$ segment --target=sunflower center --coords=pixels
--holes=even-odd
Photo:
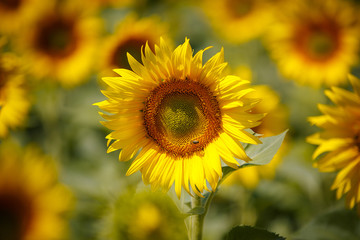
[[[188,79],[184,80],[171,79],[159,84],[150,94],[145,103],[144,114],[144,124],[148,134],[161,148],[165,152],[170,155],[183,157],[192,155],[196,152],[202,151],[204,147],[218,137],[222,125],[220,108],[216,99],[208,88],[197,82]]]
[[[305,57],[311,60],[315,60],[322,61],[328,59],[335,53],[339,43],[338,35],[338,30],[335,23],[328,21],[317,23],[313,23],[298,31],[298,33],[296,36],[297,47],[299,51],[303,53]]]
[[[308,44],[309,51],[315,58],[319,58],[328,56],[334,49],[335,47],[335,43],[331,36],[329,34],[322,32],[318,32],[320,33],[315,33],[309,37]]]
[[[245,16],[250,13],[252,9],[254,4],[252,0],[239,0],[241,1],[235,0],[229,0],[231,1],[227,1],[227,6],[230,11],[228,11],[234,15],[234,17],[240,18]]]
[[[111,62],[112,65],[123,68],[130,69],[130,66],[127,59],[127,53],[130,53],[137,61],[141,60],[141,47],[146,44],[146,39],[130,38],[125,41],[119,44],[115,50],[112,57]]]
[[[161,123],[165,129],[167,129],[170,134],[176,137],[185,137],[190,133],[194,131],[199,124],[199,114],[201,114],[201,110],[199,110],[200,104],[199,106],[198,100],[195,96],[187,95],[174,95],[169,97],[163,101],[162,106],[160,111],[160,115]]]
[[[65,57],[71,54],[76,48],[76,39],[74,29],[74,22],[67,20],[59,18],[46,19],[46,20],[40,28],[37,33],[35,39],[35,44],[38,49],[46,54],[47,54],[56,58],[59,57]]]
[[[6,8],[10,10],[17,10],[20,6],[22,2],[22,0],[0,0],[0,5],[5,7]]]
[[[27,229],[30,222],[31,213],[29,203],[23,198],[14,193],[15,194],[5,194],[0,195],[0,239],[16,240],[23,239],[24,234]]]
[[[356,134],[354,138],[354,142],[357,147],[359,152],[360,152],[360,134]]]

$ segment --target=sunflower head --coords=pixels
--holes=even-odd
[[[63,87],[73,87],[83,82],[91,71],[96,49],[97,40],[101,29],[101,23],[100,19],[96,18],[88,8],[80,6],[78,1],[61,1],[54,6],[49,6],[43,11],[39,13],[35,21],[32,21],[23,33],[24,37],[18,39],[17,44],[18,50],[24,52],[24,58],[32,74],[38,79],[43,79],[50,80],[61,83]]]
[[[54,239],[65,235],[66,231],[66,224],[62,214],[69,211],[72,205],[72,195],[66,187],[58,183],[56,170],[55,166],[49,158],[45,156],[34,146],[28,146],[24,150],[10,142],[2,142],[0,146],[0,231],[1,239]]]
[[[279,70],[283,73],[285,77],[296,80],[300,83],[318,87],[322,85],[337,85],[346,81],[345,77],[349,70],[357,61],[357,53],[359,49],[359,41],[360,26],[358,16],[359,8],[355,5],[351,5],[349,1],[330,0],[300,1],[296,0],[283,5],[280,9],[279,16],[268,32],[267,43],[273,57],[279,65]]]
[[[168,31],[168,26],[164,23],[160,21],[160,19],[154,16],[140,19],[134,14],[129,14],[117,27],[114,34],[104,39],[102,55],[100,59],[101,68],[105,71],[104,74],[110,74],[105,70],[111,70],[115,68],[122,68],[131,69],[127,59],[127,53],[130,53],[137,61],[141,60],[141,51],[143,51],[141,47],[147,43],[153,52],[154,50],[154,45],[159,43],[159,38],[166,35]]]
[[[325,93],[335,105],[331,106],[325,105],[319,105],[319,108],[323,115],[315,117],[310,117],[308,121],[324,130],[309,137],[307,141],[312,144],[319,145],[312,156],[316,161],[314,165],[321,171],[326,172],[330,172],[337,171],[338,173],[331,189],[337,189],[337,196],[339,199],[342,195],[346,195],[347,206],[351,208],[360,203],[359,194],[360,178],[358,173],[360,168],[360,124],[360,80],[353,76],[348,76],[354,89],[354,93],[337,87],[332,87],[331,90],[326,90]]]
[[[34,39],[34,46],[38,51],[55,59],[60,58],[64,58],[72,54],[72,53],[76,48],[78,41],[75,29],[75,18],[69,17],[65,17],[61,15],[54,15],[52,14],[48,16],[45,16],[43,21],[40,22],[35,34]]]
[[[273,20],[274,16],[274,10],[276,5],[276,0],[226,0],[222,1],[212,0],[202,0],[205,12],[207,14],[212,25],[219,34],[226,39],[234,43],[240,43],[248,41],[260,36],[264,33],[266,29]]]
[[[175,183],[176,194],[180,196],[182,187],[190,194],[190,189],[201,197],[202,190],[208,190],[207,182],[214,191],[222,175],[221,160],[226,164],[234,168],[238,167],[239,163],[235,158],[245,161],[250,160],[240,142],[255,144],[260,143],[259,139],[245,130],[259,125],[263,114],[253,114],[249,111],[260,100],[244,97],[254,89],[249,88],[249,82],[236,76],[226,75],[223,71],[226,66],[223,57],[223,49],[204,64],[202,62],[203,49],[193,56],[191,47],[188,39],[174,50],[170,49],[167,43],[162,38],[159,45],[155,45],[153,52],[147,44],[141,57],[143,63],[141,64],[128,54],[128,58],[132,71],[124,69],[114,69],[121,76],[103,78],[108,87],[103,93],[108,99],[97,104],[101,109],[108,111],[110,115],[102,114],[107,120],[102,124],[114,131],[107,136],[110,144],[108,151],[122,149],[120,153],[120,161],[135,158],[127,173],[128,175],[140,170],[145,183],[150,183],[154,189],[160,188],[167,190]]]
[[[24,79],[24,74],[21,67],[21,62],[19,58],[14,55],[10,53],[2,53],[0,56],[0,138],[5,138],[8,134],[10,129],[16,128],[24,124],[27,114],[31,105]]]
[[[20,37],[18,33],[25,29],[28,25],[29,22],[34,21],[39,13],[43,12],[44,9],[49,6],[53,6],[55,2],[54,0],[43,1],[39,0],[0,0],[0,14],[1,18],[0,25],[0,33],[4,33],[7,35],[16,35]]]

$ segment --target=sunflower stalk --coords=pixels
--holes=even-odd
[[[207,213],[212,200],[215,195],[216,190],[215,192],[211,192],[208,196],[205,196],[205,199],[201,199],[200,197],[195,194],[193,195],[195,196],[191,198],[191,206],[193,210],[197,209],[201,209],[202,210],[190,216],[190,224],[191,222],[190,232],[189,237],[190,235],[190,240],[201,240],[202,238],[203,226],[205,217]]]
[[[190,228],[190,240],[201,240],[202,238],[202,234],[204,219],[205,215],[203,214],[195,214],[190,216],[191,227]],[[201,199],[199,196],[195,195],[191,198],[191,205],[192,209],[201,208],[202,206]]]

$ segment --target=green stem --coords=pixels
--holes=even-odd
[[[190,217],[191,228],[190,229],[190,240],[202,240],[202,233],[204,218],[202,213],[202,215],[198,214],[195,214]],[[192,209],[196,208],[197,207],[201,207],[201,198],[195,194],[193,195],[195,196],[191,198],[191,205]]]
[[[202,236],[204,220],[209,208],[211,202],[215,194],[215,192],[211,192],[207,199],[206,200],[204,207],[203,205],[204,211],[202,214],[195,214],[190,217],[190,222],[191,226],[190,231],[190,240],[202,240]],[[197,207],[202,207],[202,200],[199,196],[195,195],[191,199],[191,205],[192,209],[196,208]]]

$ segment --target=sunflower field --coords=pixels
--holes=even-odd
[[[0,0],[0,240],[167,240],[171,239],[208,240],[355,240],[360,238],[360,0],[201,0],[197,1],[183,0]]]

